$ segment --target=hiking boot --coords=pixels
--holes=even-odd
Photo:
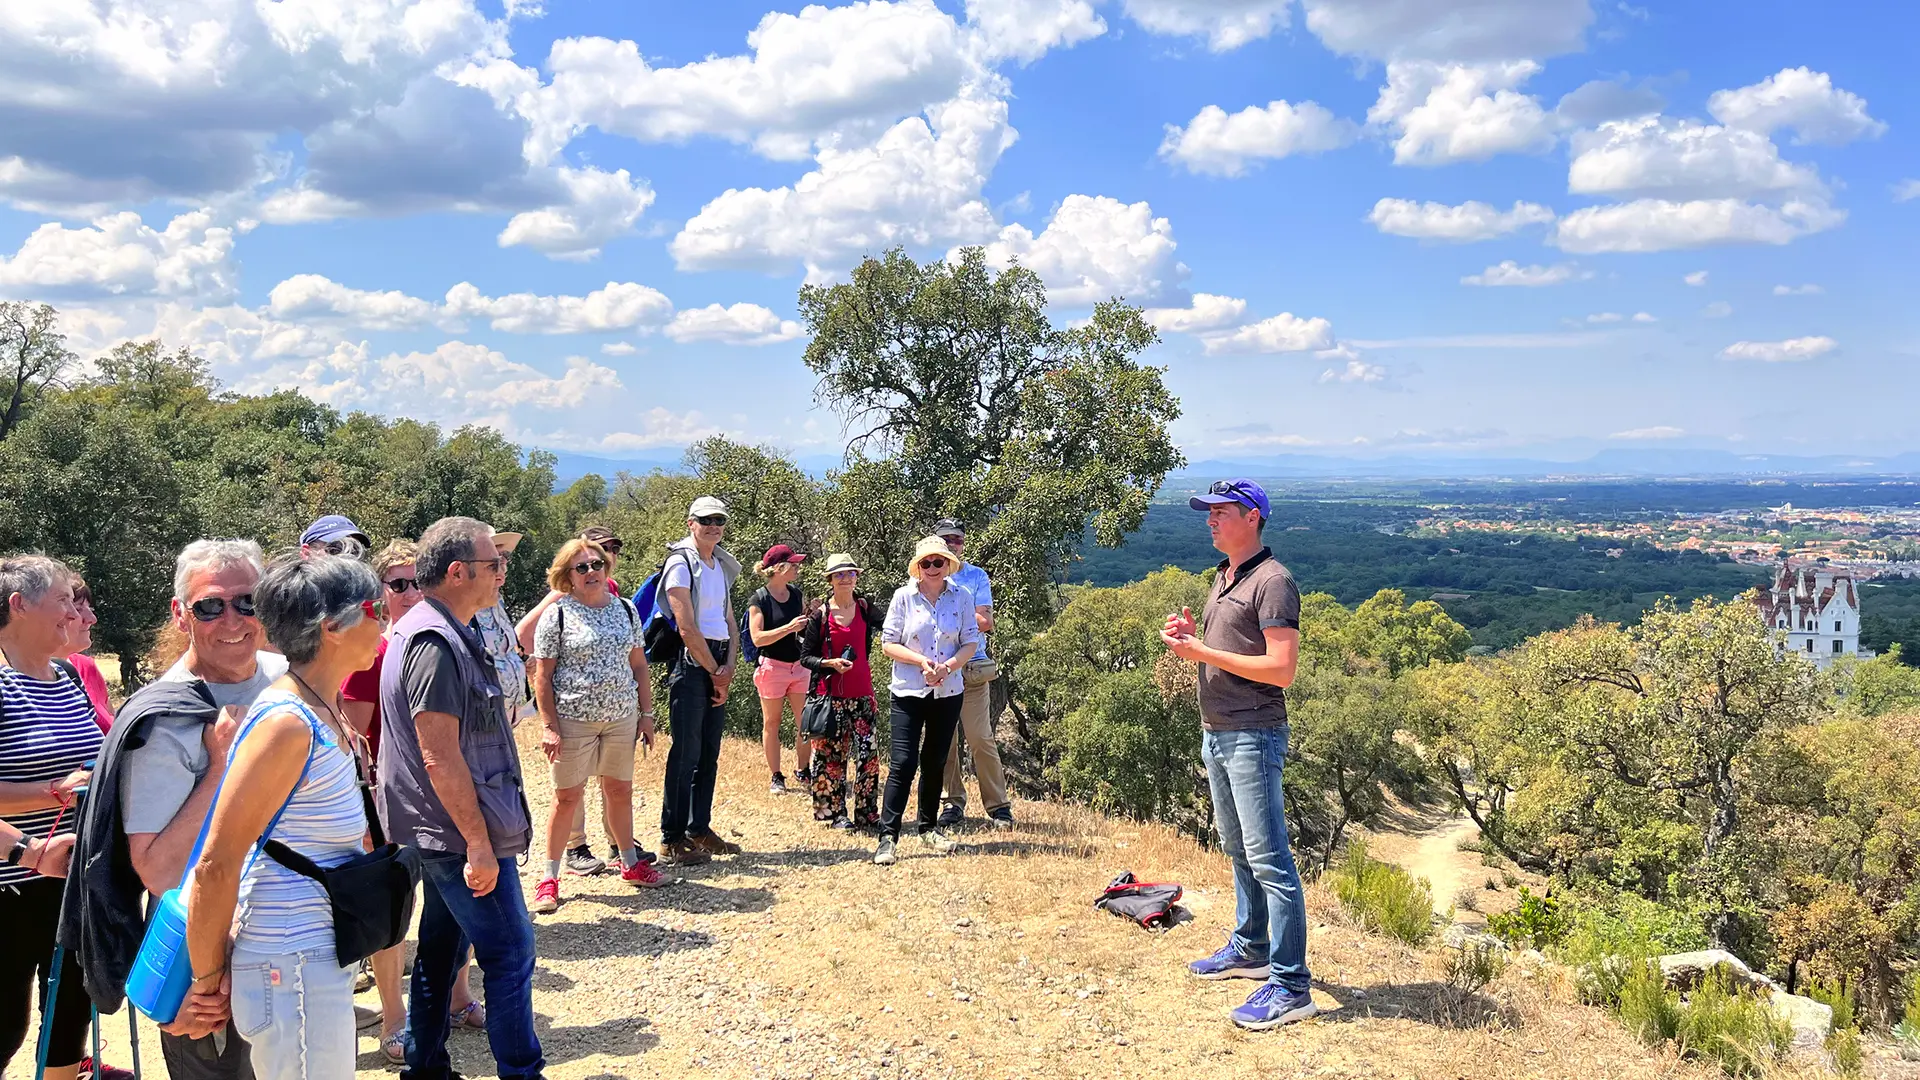
[[[666,865],[683,866],[690,866],[706,864],[710,861],[710,855],[687,841],[673,842],[662,841],[661,859]]]
[[[690,836],[689,841],[696,848],[711,855],[725,855],[730,856],[739,855],[743,850],[740,845],[723,839],[713,832],[709,831],[698,835]]]
[[[607,863],[592,854],[590,847],[584,844],[568,850],[564,859],[567,870],[571,873],[580,876],[596,876],[606,869]]]
[[[937,819],[937,825],[941,828],[954,828],[960,825],[964,817],[962,809],[958,806],[948,805],[941,810]]]
[[[1230,941],[1211,956],[1191,962],[1188,966],[1190,973],[1201,979],[1212,980],[1239,978],[1266,979],[1270,973],[1270,965],[1266,960],[1253,958],[1244,954]]]
[[[959,846],[956,842],[946,837],[937,830],[923,830],[920,834],[921,843],[935,854],[944,856],[952,853]]]
[[[644,888],[655,888],[675,884],[674,880],[664,877],[651,864],[642,862],[622,869],[621,880],[629,884]]]
[[[528,906],[529,913],[548,914],[556,912],[559,905],[559,881],[554,878],[545,878],[537,884],[533,901]]]
[[[1253,993],[1245,1003],[1229,1012],[1232,1022],[1239,1027],[1251,1030],[1264,1030],[1311,1018],[1319,1013],[1317,1007],[1306,992],[1290,992],[1275,984],[1267,983]]]
[[[896,845],[895,838],[883,836],[879,841],[872,860],[875,865],[890,866],[897,862]]]
[[[1011,830],[1014,826],[1014,819],[1010,807],[1001,807],[988,812],[988,820],[991,826],[998,830]]]
[[[783,774],[775,772],[772,776],[769,788],[769,793],[775,795],[784,795],[789,793]]]

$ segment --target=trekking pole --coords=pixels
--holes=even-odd
[[[141,1072],[139,1038],[137,1030],[137,1010],[129,1004],[127,1008],[129,1024],[129,1033],[132,1062],[132,1070],[136,1080],[140,1080]]]
[[[43,988],[41,1025],[37,1043],[35,1073],[35,1080],[43,1080],[49,1051],[53,1019],[61,980],[65,949],[58,943],[57,936],[49,967],[48,976]],[[45,838],[49,842],[56,833],[68,807],[63,803]],[[79,795],[76,791],[74,802],[78,801]]]
[[[101,1080],[102,1074],[102,1042],[99,1013],[97,1007],[91,1007],[91,1014],[92,1054],[91,1058],[92,1074],[95,1080]]]

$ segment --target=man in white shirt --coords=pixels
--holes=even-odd
[[[119,791],[130,860],[146,888],[157,897],[180,884],[192,848],[224,772],[227,749],[256,695],[289,669],[283,656],[261,650],[265,633],[254,611],[253,592],[265,567],[261,547],[251,540],[213,539],[192,542],[177,558],[171,609],[174,626],[188,636],[188,651],[158,679],[163,682],[200,682],[222,712],[215,723],[163,713],[154,717],[145,742],[126,751]],[[218,1039],[162,1034],[162,1050],[170,1072],[177,1080],[251,1077],[247,1045],[230,1030]]]
[[[688,511],[688,537],[671,545],[660,583],[685,648],[668,676],[671,743],[662,802],[662,861],[672,864],[691,865],[707,862],[714,854],[739,854],[740,846],[720,838],[711,828],[711,812],[729,688],[734,671],[738,626],[729,595],[742,566],[720,546],[728,518],[726,504],[711,495],[695,499]]]

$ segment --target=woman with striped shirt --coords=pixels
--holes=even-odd
[[[345,723],[338,689],[347,676],[371,665],[380,643],[384,610],[379,581],[365,564],[342,555],[276,561],[255,587],[255,606],[269,641],[287,657],[290,671],[258,696],[230,751],[223,789],[216,799],[188,901],[188,945],[194,973],[192,1011],[211,1019],[229,1008],[236,1031],[252,1045],[251,1065],[258,1080],[344,1080],[354,1075],[357,1051],[352,986],[355,972],[336,961],[332,910],[323,887],[258,852],[267,835],[323,867],[336,866],[367,850],[369,841],[350,727]]]
[[[102,733],[84,689],[54,665],[54,658],[68,655],[79,616],[73,600],[73,575],[63,564],[41,555],[0,559],[0,778],[0,917],[0,927],[6,927],[6,945],[0,949],[0,1071],[26,1039],[34,987],[45,978],[54,949],[66,860],[76,823],[76,801],[102,744]],[[66,964],[54,1008],[45,1075],[56,1080],[72,1080],[82,1064],[91,1008],[75,963]]]

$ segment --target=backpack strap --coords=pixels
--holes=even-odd
[[[51,660],[52,665],[57,669],[76,687],[85,695],[87,691],[81,676],[76,666],[66,659],[56,657]]]

